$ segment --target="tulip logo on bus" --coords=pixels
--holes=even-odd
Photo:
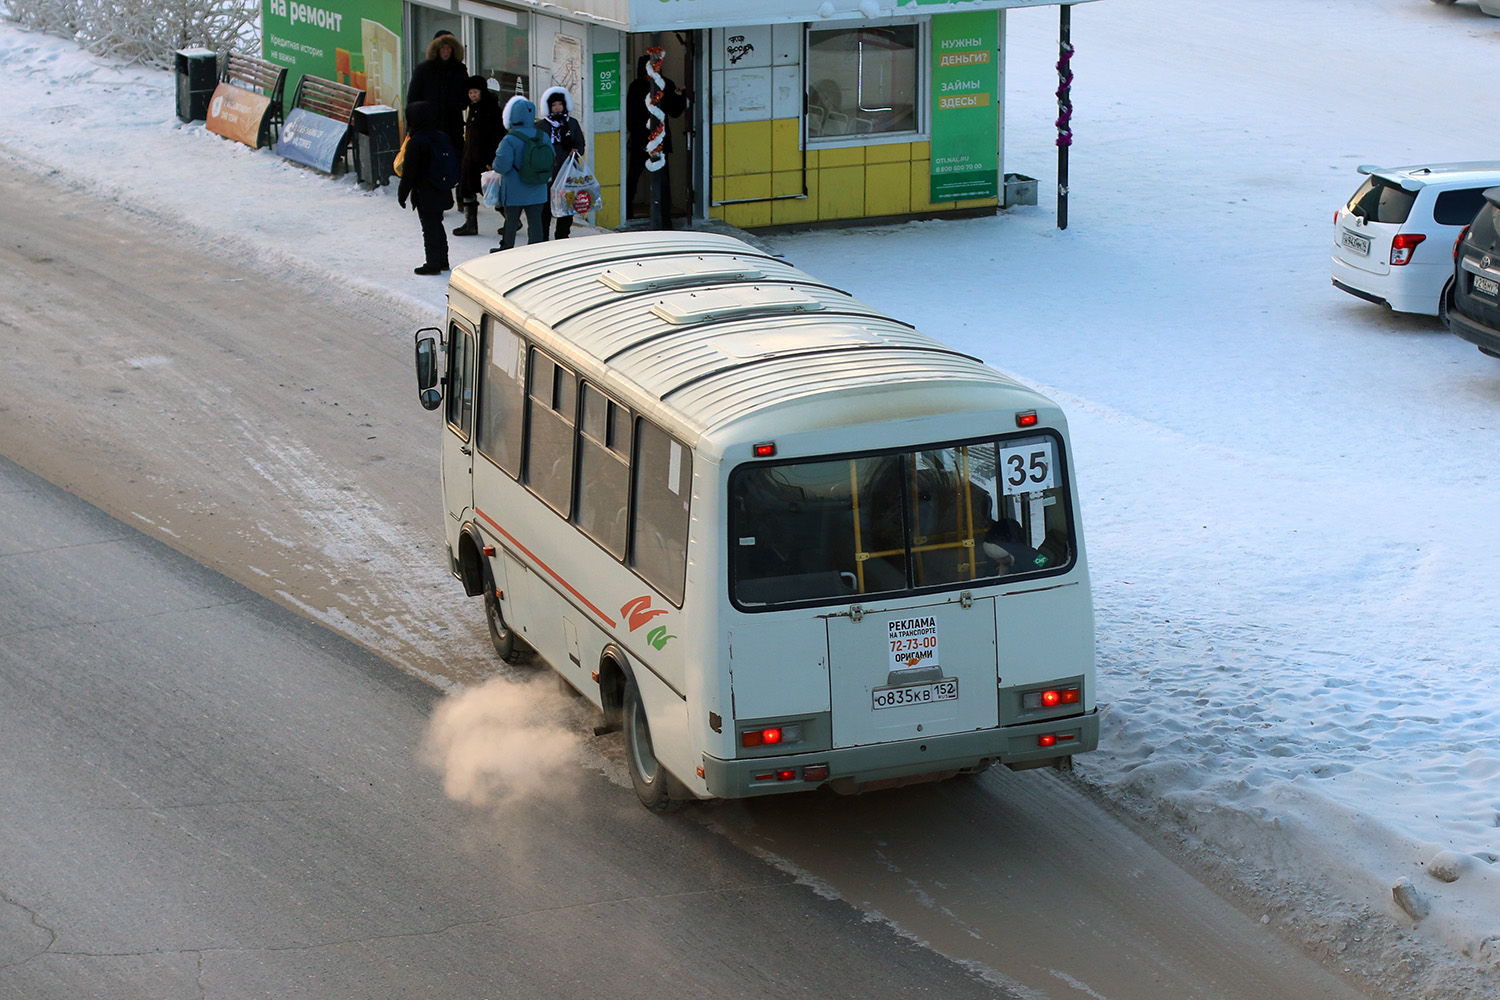
[[[658,616],[668,614],[667,609],[652,608],[650,595],[642,595],[626,602],[620,609],[621,616],[626,619],[629,631],[634,632]],[[647,634],[646,640],[654,649],[661,650],[669,640],[677,636],[668,633],[665,626],[658,625]]]

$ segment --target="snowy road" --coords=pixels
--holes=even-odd
[[[160,227],[25,179],[0,177],[0,227],[10,234],[0,264],[13,277],[0,299],[0,324],[32,335],[16,337],[0,380],[0,452],[228,576],[391,657],[404,668],[445,688],[498,675],[476,605],[444,574],[435,465],[436,418],[416,405],[407,332],[419,320],[374,311],[345,294],[204,260]],[[845,800],[809,795],[790,802],[722,804],[688,813],[735,841],[959,959],[990,969],[995,982],[1056,1000],[1158,1000],[1163,996],[1245,1000],[1299,996],[1352,1000],[1362,997],[1210,891],[1063,780],[1047,772],[1001,772],[966,782]],[[617,743],[588,739],[593,719],[558,719],[583,766],[551,780],[583,783],[591,770],[618,775]]]

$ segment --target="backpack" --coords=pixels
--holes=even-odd
[[[545,184],[550,182],[552,169],[554,164],[554,154],[550,143],[542,138],[542,125],[536,125],[534,137],[522,137],[523,146],[518,167],[519,180],[526,184]]]
[[[427,183],[433,187],[442,190],[452,189],[460,182],[460,167],[458,158],[451,144],[444,135],[441,140],[428,143],[431,154]]]

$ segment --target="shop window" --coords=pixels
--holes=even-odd
[[[885,27],[810,31],[808,69],[808,135],[814,139],[839,139],[869,135],[916,132],[919,126],[916,113],[919,85],[918,28],[915,24]]]
[[[496,80],[499,88],[499,100],[502,105],[512,96],[529,94],[530,62],[527,33],[522,24],[522,14],[498,8],[490,12],[488,17],[475,19],[474,26],[477,52],[469,63],[471,72]]]

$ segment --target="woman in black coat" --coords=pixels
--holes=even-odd
[[[459,197],[466,216],[464,223],[453,231],[454,236],[478,235],[478,206],[480,198],[482,173],[489,169],[499,143],[506,133],[502,118],[502,110],[495,92],[489,88],[487,79],[478,75],[468,78],[468,105],[465,111],[464,143],[462,147]]]

